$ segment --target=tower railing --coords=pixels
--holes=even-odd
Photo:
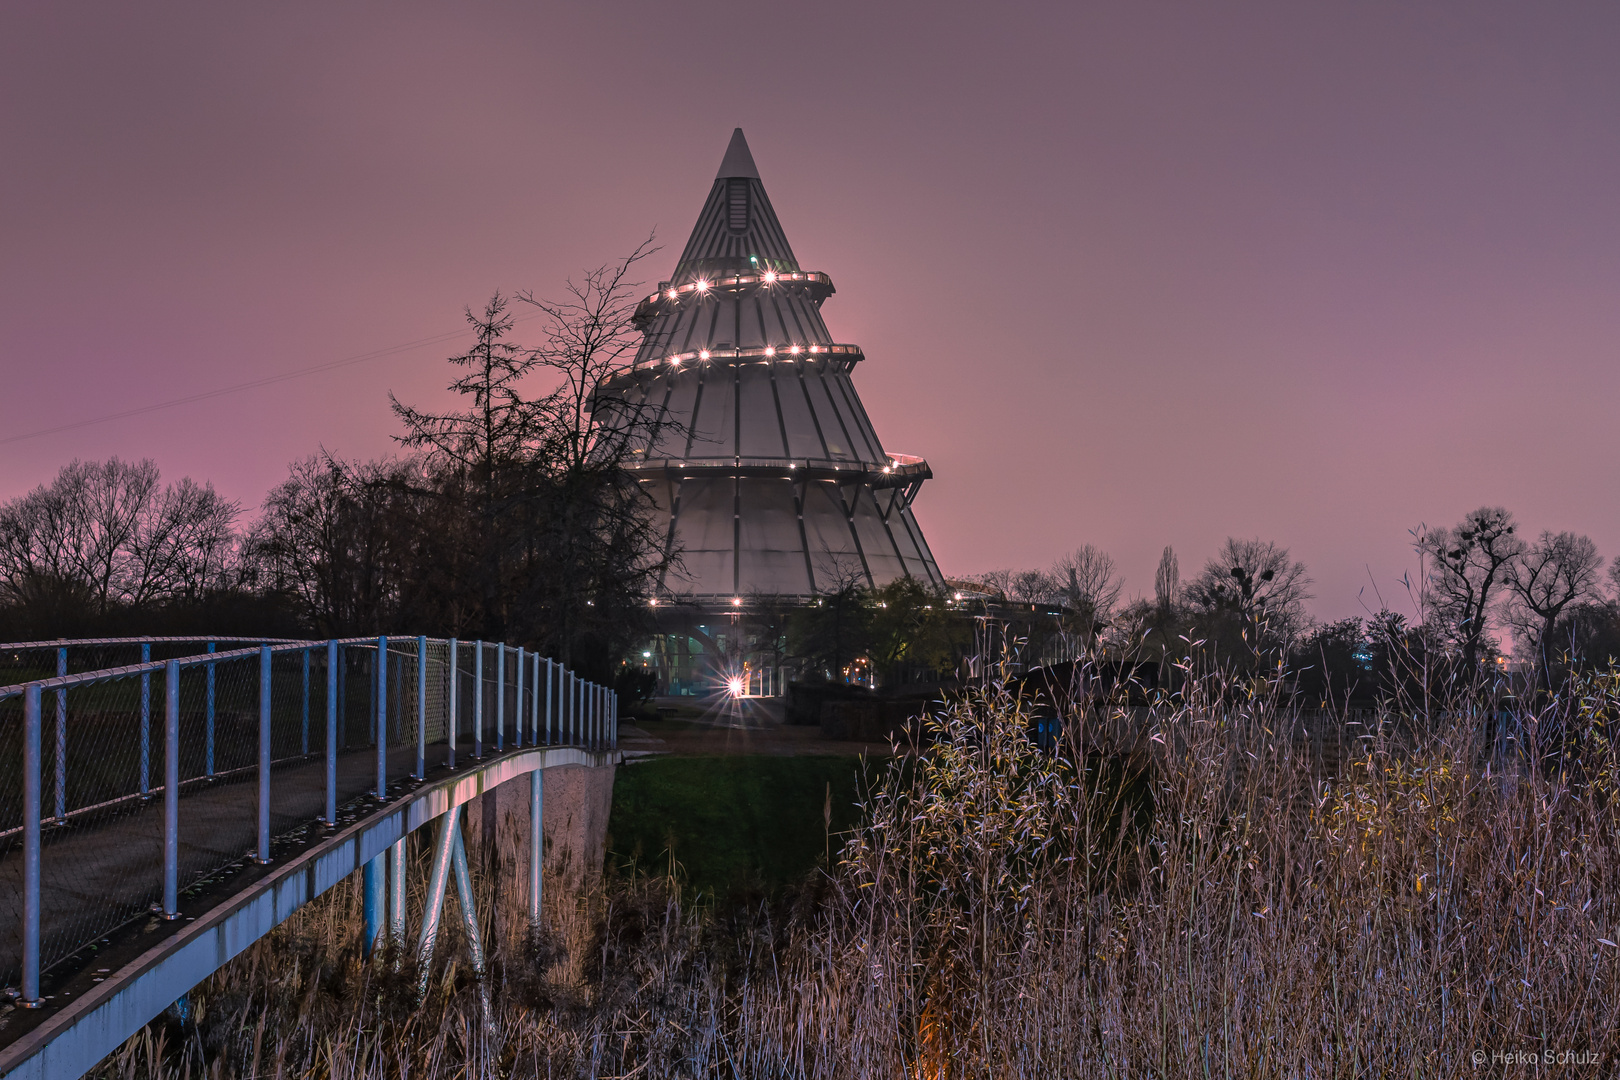
[[[0,688],[0,920],[21,930],[0,940],[0,985],[16,988],[23,1005],[39,1001],[39,974],[136,918],[177,918],[181,895],[244,859],[269,864],[281,840],[298,839],[400,796],[433,772],[531,746],[615,749],[617,704],[614,693],[529,650],[501,643],[382,635],[374,638],[263,642],[241,649],[230,639],[102,639],[0,646],[0,655],[49,654],[54,668],[92,648],[149,656],[155,647],[192,647],[190,654],[47,676]]]

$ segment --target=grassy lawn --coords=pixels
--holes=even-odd
[[[831,847],[836,856],[840,832],[854,826],[859,814],[855,804],[862,794],[861,759],[851,756],[663,757],[617,770],[607,843],[609,864],[622,871],[667,872],[672,856],[687,886],[707,897],[724,897],[740,890],[760,888],[773,892],[797,880],[826,859],[828,835],[823,812],[831,791]]]

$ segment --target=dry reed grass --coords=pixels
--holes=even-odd
[[[554,933],[535,941],[508,924],[495,951],[493,1024],[481,1025],[476,988],[453,947],[420,1006],[390,957],[362,965],[355,948],[358,892],[346,888],[305,912],[199,990],[193,1027],[153,1026],[101,1066],[102,1077],[212,1076],[971,1077],[1321,1077],[1502,1075],[1501,1054],[1589,1054],[1587,1076],[1620,1071],[1620,959],[1615,755],[1605,736],[1620,719],[1620,676],[1610,673],[1517,722],[1529,744],[1553,720],[1571,735],[1557,767],[1534,767],[1488,740],[1470,715],[1420,730],[1384,716],[1329,770],[1308,751],[1314,740],[1275,700],[1212,677],[1174,704],[1156,707],[1132,747],[1073,726],[1068,754],[1041,755],[1023,735],[1027,721],[1016,703],[989,694],[963,700],[938,719],[930,752],[876,776],[865,823],[846,844],[841,865],[772,908],[689,911],[672,881],[618,881],[547,911]],[[514,886],[499,899],[506,912],[523,910]]]

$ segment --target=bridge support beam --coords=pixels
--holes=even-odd
[[[529,902],[529,930],[531,935],[539,932],[542,922],[543,846],[543,770],[536,770],[530,774],[530,854],[528,898]]]
[[[444,905],[450,880],[454,878],[471,960],[476,977],[482,981],[486,972],[485,958],[460,823],[461,808],[458,804],[441,817],[425,897],[418,946],[420,970],[418,991],[420,996],[426,993],[435,947],[442,923]]]
[[[458,898],[463,920],[463,928],[467,938],[470,957],[476,977],[482,981],[485,975],[485,958],[468,864],[460,830],[456,829],[453,838],[453,868],[456,881]]]
[[[383,930],[386,886],[387,856],[386,851],[365,863],[363,873],[363,917],[362,938],[363,954],[368,958],[372,955]]]
[[[406,839],[402,838],[389,849],[388,882],[388,934],[394,949],[403,949],[406,942],[407,926],[407,893],[406,884],[407,862]]]

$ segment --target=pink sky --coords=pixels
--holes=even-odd
[[[735,125],[741,125],[799,260],[838,284],[823,311],[836,336],[866,349],[855,382],[888,450],[925,455],[935,469],[916,511],[946,574],[1042,564],[1087,541],[1116,555],[1131,593],[1149,592],[1160,549],[1172,543],[1191,574],[1228,534],[1277,540],[1311,567],[1318,615],[1338,618],[1398,597],[1414,525],[1450,523],[1480,503],[1509,506],[1529,531],[1573,529],[1620,553],[1620,9],[1610,4],[751,5],[688,3],[594,5],[8,5],[0,15],[0,439],[452,332],[493,290],[555,292],[567,274],[621,255],[655,227],[665,247],[649,276],[669,273]],[[387,390],[414,404],[440,401],[454,339],[313,376],[0,446],[0,499],[27,491],[72,458],[155,457],[168,477],[204,477],[251,509],[294,459],[323,447],[349,457],[391,452]]]

